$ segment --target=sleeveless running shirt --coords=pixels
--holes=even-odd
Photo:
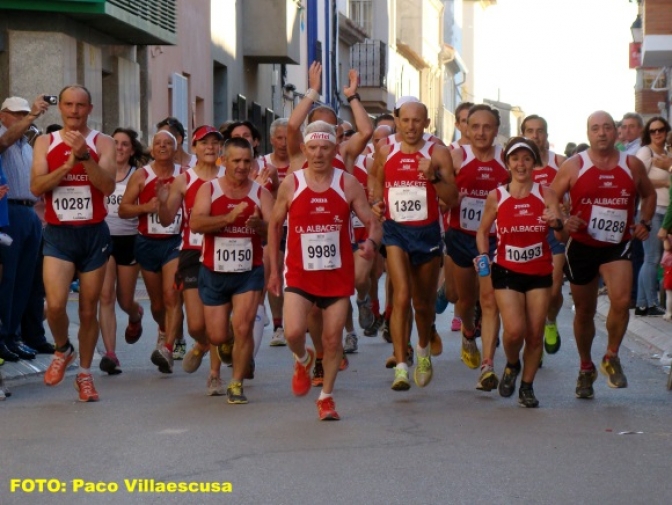
[[[465,196],[461,199],[459,207],[451,209],[450,227],[475,236],[480,225],[487,196],[492,190],[509,181],[510,174],[501,160],[501,154],[502,150],[500,146],[495,146],[493,159],[484,162],[475,159],[471,145],[463,145],[463,160],[462,165],[455,179],[458,191]],[[491,237],[495,235],[494,225],[490,232]]]
[[[553,268],[552,257],[547,238],[548,232],[548,224],[541,218],[546,206],[541,193],[540,185],[535,182],[530,193],[527,197],[518,199],[511,197],[505,185],[496,189],[498,202],[496,223],[497,235],[497,244],[493,262],[514,272],[529,275],[547,275],[552,274]]]
[[[198,177],[193,167],[185,172],[186,182],[186,189],[182,205],[182,213],[183,217],[182,228],[182,240],[181,249],[186,250],[190,249],[195,250],[201,250],[203,242],[203,234],[192,232],[189,225],[190,215],[193,208],[198,190],[204,183],[208,182]],[[225,171],[224,167],[219,167],[218,173],[214,180],[223,176]]]
[[[210,215],[214,216],[226,214],[242,202],[247,202],[247,206],[234,222],[227,226],[217,233],[209,233],[204,235],[201,259],[202,264],[214,272],[227,273],[240,273],[249,271],[253,268],[263,264],[263,253],[261,236],[252,228],[246,227],[246,222],[256,212],[261,213],[260,195],[263,188],[256,182],[251,180],[251,186],[247,195],[241,199],[235,199],[227,197],[222,190],[218,178],[209,182],[211,194],[211,208]]]
[[[414,153],[403,153],[401,150],[402,142],[392,144],[383,169],[385,173],[384,200],[386,206],[385,217],[401,224],[412,226],[422,226],[439,221],[438,197],[434,187],[418,170],[419,161],[423,158],[430,158],[435,144],[426,141],[420,150]]]
[[[359,155],[354,165],[352,174],[357,180],[367,194],[368,198],[368,173],[366,167],[367,156],[363,155]],[[368,237],[368,232],[366,228],[353,211],[351,219],[354,235],[354,243],[359,243],[365,241]]]
[[[545,186],[551,184],[556,176],[559,169],[557,162],[556,154],[552,151],[549,151],[548,155],[549,155],[548,163],[545,167],[541,168],[534,168],[532,175],[533,181]]]
[[[54,225],[66,224],[71,225],[87,225],[100,223],[105,219],[107,212],[104,194],[90,183],[83,163],[76,163],[69,173],[65,175],[56,187],[45,193],[45,222]],[[47,153],[48,171],[51,173],[66,163],[71,153],[71,148],[63,142],[60,130],[50,134],[50,143]],[[99,159],[95,143],[100,132],[91,130],[85,139],[90,152],[91,159],[98,163]]]
[[[629,226],[634,222],[634,212],[637,193],[632,174],[629,167],[626,153],[620,152],[618,164],[612,168],[605,170],[595,167],[586,150],[580,154],[580,169],[576,182],[570,190],[570,198],[572,203],[571,214],[576,215],[580,213],[580,218],[587,222],[587,226],[570,235],[573,240],[590,246],[603,247],[624,242],[630,240],[631,235]]]
[[[115,190],[111,195],[106,198],[106,202],[108,213],[107,217],[105,218],[112,236],[120,236],[137,235],[138,231],[138,218],[124,219],[119,218],[118,213],[119,207],[128,182],[131,176],[137,169],[136,167],[131,167],[123,180],[116,183]]]
[[[182,219],[182,208],[180,208],[177,213],[172,223],[165,227],[160,222],[158,213],[145,214],[139,215],[138,230],[141,235],[152,238],[166,238],[171,235],[177,235],[181,233]],[[139,204],[143,204],[148,202],[156,196],[156,185],[158,178],[150,165],[147,165],[141,169],[145,171],[146,178],[144,187],[138,198]],[[164,183],[170,183],[180,174],[182,167],[175,163],[173,175],[163,180]]]
[[[308,188],[304,170],[293,172],[294,194],[288,210],[288,227],[284,277],[286,286],[299,289],[312,295],[323,297],[350,297],[354,292],[354,257],[351,251],[352,239],[350,221],[351,210],[344,192],[344,174],[342,170],[334,169],[330,187],[325,191],[319,193]]]
[[[276,165],[278,176],[279,183],[282,183],[287,174],[289,167],[289,162],[287,165],[281,167]],[[263,159],[264,166],[273,165],[271,157],[271,154],[266,154]]]

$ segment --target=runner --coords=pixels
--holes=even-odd
[[[305,346],[305,332],[312,307],[317,305],[323,320],[321,339],[324,346],[323,368],[324,372],[322,391],[317,401],[318,415],[321,420],[340,420],[332,395],[336,376],[343,353],[342,338],[349,298],[354,292],[354,258],[351,252],[350,214],[353,210],[369,231],[368,239],[359,246],[366,258],[371,260],[380,243],[381,234],[380,225],[372,213],[363,190],[355,178],[332,166],[337,150],[334,126],[322,121],[317,121],[307,126],[303,149],[309,166],[287,177],[280,188],[269,229],[269,244],[271,264],[269,291],[279,296],[280,287],[278,255],[282,226],[287,217],[288,232],[284,274],[285,280],[285,298],[284,315],[286,340],[295,358],[292,392],[298,396],[306,395],[312,386],[310,374],[315,358],[315,352]]]
[[[591,353],[595,330],[594,319],[597,301],[598,279],[600,275],[606,284],[610,305],[606,323],[608,338],[607,348],[599,369],[608,377],[607,384],[613,388],[627,388],[627,378],[623,372],[618,353],[628,324],[632,273],[630,241],[634,237],[645,241],[651,229],[651,221],[656,205],[656,195],[642,163],[634,156],[619,152],[615,147],[617,135],[615,122],[607,112],[597,111],[590,115],[587,122],[587,134],[590,144],[590,149],[568,159],[561,167],[551,187],[561,200],[568,193],[571,202],[570,217],[565,220],[562,238],[566,243],[566,258],[565,273],[569,281],[575,307],[574,330],[580,361],[580,369],[576,390],[576,398],[591,399],[594,395],[593,384],[597,376]],[[638,194],[641,202],[641,221],[634,224],[635,202]]]

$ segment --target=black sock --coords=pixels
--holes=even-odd
[[[69,338],[64,345],[60,347],[56,347],[55,350],[62,353],[68,352],[70,350],[74,350],[74,348],[69,340]]]
[[[520,371],[521,369],[521,364],[519,359],[516,363],[517,364],[512,364],[507,361],[507,365],[506,366],[511,369],[516,371]]]
[[[521,381],[520,388],[522,390],[524,389],[529,390],[527,389],[531,390],[533,387],[532,388],[533,384],[534,383],[530,382]]]

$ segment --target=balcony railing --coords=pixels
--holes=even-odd
[[[367,40],[367,41],[353,45],[350,50],[351,67],[358,71],[360,80],[359,87],[366,87],[387,88],[387,44],[379,40]]]

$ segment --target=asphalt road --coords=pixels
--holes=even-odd
[[[451,307],[437,322],[444,341],[444,354],[434,359],[434,378],[429,386],[399,393],[389,389],[394,375],[382,365],[392,348],[380,338],[360,337],[360,353],[350,356],[350,368],[339,375],[335,397],[341,422],[318,422],[315,405],[318,388],[302,399],[291,396],[292,357],[288,349],[268,347],[272,328],[268,327],[258,356],[256,378],[244,384],[249,405],[228,405],[225,398],[205,396],[206,363],[193,375],[185,374],[178,365],[173,376],[161,375],[148,360],[155,341],[155,324],[146,324],[144,337],[134,347],[121,342],[118,352],[124,373],[110,378],[96,370],[96,384],[102,400],[95,404],[77,403],[72,374],[57,388],[46,388],[38,378],[13,386],[14,395],[0,405],[0,504],[279,504],[450,504],[669,503],[672,490],[669,477],[672,466],[672,393],[665,390],[665,375],[647,356],[623,349],[622,362],[630,384],[626,390],[611,390],[602,375],[595,384],[595,400],[578,400],[573,396],[579,361],[571,334],[571,310],[564,309],[559,322],[564,341],[560,353],[547,357],[534,385],[540,409],[518,408],[516,396],[508,399],[474,389],[478,373],[459,362],[459,334],[450,332]],[[155,483],[182,482],[198,487],[217,482],[226,492],[140,492],[153,478]],[[601,330],[595,344],[595,362],[604,350],[606,339]],[[501,350],[496,357],[496,370],[501,376],[504,360]],[[146,479],[129,491],[134,479]]]

